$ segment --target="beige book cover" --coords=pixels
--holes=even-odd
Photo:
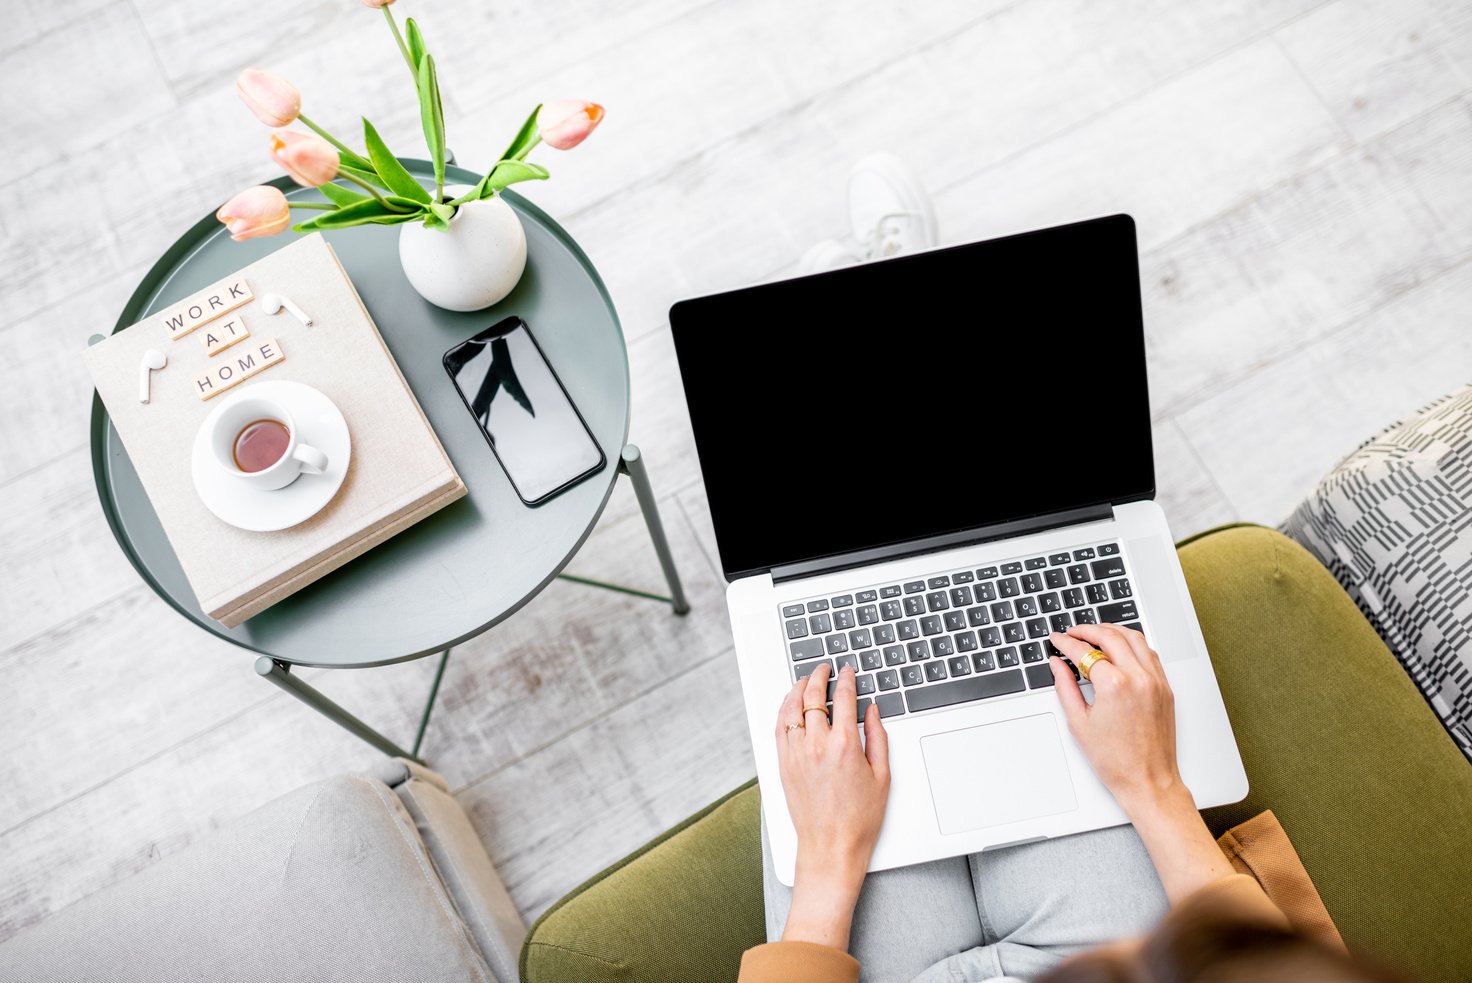
[[[205,614],[231,628],[466,494],[464,486],[329,244],[317,233],[295,241],[203,291],[182,300],[88,348],[84,356],[99,393]],[[290,380],[314,387],[334,402],[345,418],[353,447],[344,485],[321,511],[301,524],[276,532],[250,532],[232,526],[211,513],[195,491],[190,463],[197,430],[224,396],[270,380]],[[150,348],[165,354],[168,365],[148,376],[149,402],[140,402],[141,364]],[[266,314],[265,294],[287,297],[312,319],[308,326],[286,310]],[[206,400],[200,395],[216,387],[220,390]]]

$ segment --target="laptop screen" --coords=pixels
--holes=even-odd
[[[730,579],[783,565],[1085,506],[1153,497],[1154,479],[1137,253],[1132,219],[1120,215],[949,248],[679,302],[669,316],[725,576]]]

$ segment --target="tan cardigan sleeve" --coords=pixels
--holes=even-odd
[[[796,980],[805,983],[858,983],[860,963],[848,953],[833,947],[814,943],[797,941],[779,941],[758,946],[746,951],[743,955],[738,983],[791,983]]]

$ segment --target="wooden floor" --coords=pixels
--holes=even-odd
[[[934,0],[925,4],[690,0],[402,1],[395,10],[420,14],[445,85],[450,145],[471,166],[491,158],[537,99],[585,95],[608,105],[605,127],[574,154],[541,154],[555,180],[527,191],[570,229],[602,271],[623,316],[633,371],[633,439],[644,448],[695,611],[685,620],[633,598],[558,582],[503,628],[454,653],[426,749],[457,790],[528,920],[585,877],[753,774],[709,522],[667,331],[666,309],[676,298],[783,274],[812,240],[844,232],[843,179],[850,161],[881,147],[903,153],[935,193],[944,241],[959,241],[1111,211],[1133,212],[1141,232],[1159,494],[1178,535],[1236,518],[1275,523],[1337,458],[1394,418],[1466,380],[1472,346],[1472,7],[1464,0],[1118,0]],[[10,14],[0,62],[0,297],[0,758],[8,765],[0,810],[0,939],[124,878],[296,785],[372,762],[374,752],[253,676],[250,658],[184,623],[143,585],[118,550],[96,503],[86,440],[90,386],[77,353],[91,333],[108,330],[142,272],[183,229],[239,188],[269,176],[264,131],[235,100],[232,76],[255,64],[295,80],[313,117],[346,134],[366,112],[402,153],[419,156],[417,110],[380,17],[352,1],[20,0]],[[434,668],[427,661],[383,670],[306,674],[332,696],[407,741]],[[660,575],[628,488],[621,488],[573,571],[658,588]],[[1061,386],[1102,387],[1083,367],[1038,363]]]

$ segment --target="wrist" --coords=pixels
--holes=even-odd
[[[1137,825],[1141,819],[1164,813],[1179,811],[1183,805],[1194,811],[1194,799],[1177,772],[1141,778],[1117,789],[1112,789],[1115,799]]]

